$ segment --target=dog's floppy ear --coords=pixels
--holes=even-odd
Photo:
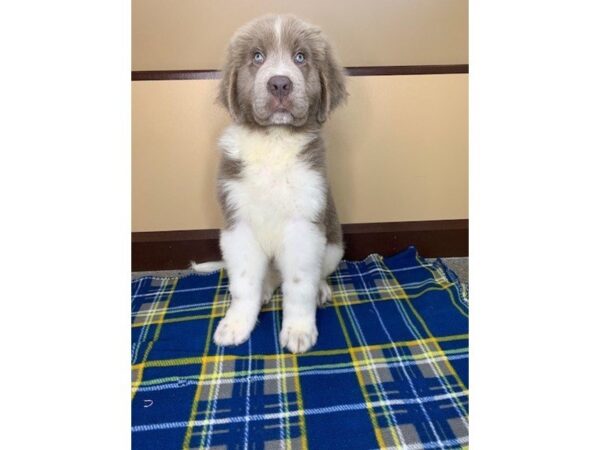
[[[321,123],[325,122],[332,111],[346,99],[348,95],[345,85],[345,71],[339,63],[337,58],[330,44],[326,42],[324,60],[322,66],[319,72],[321,87],[321,94],[320,103],[317,115],[317,120]]]
[[[230,47],[227,54],[227,59],[223,70],[222,77],[219,87],[218,101],[228,110],[234,121],[238,121],[240,114],[240,110],[237,98],[237,69],[232,49]]]

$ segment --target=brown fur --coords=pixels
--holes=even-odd
[[[327,184],[327,198],[325,210],[322,213],[317,222],[324,229],[328,243],[342,244],[342,233],[341,226],[339,222],[330,186]],[[322,172],[326,177],[326,168],[325,147],[322,137],[317,137],[306,146],[300,156],[315,170]]]
[[[298,50],[306,53],[306,63],[301,68],[303,80],[308,98],[308,111],[307,116],[294,121],[290,127],[294,131],[302,133],[315,133],[315,139],[308,143],[300,155],[312,168],[320,172],[326,177],[325,145],[319,134],[320,129],[332,111],[345,101],[347,95],[344,72],[336,57],[332,48],[321,30],[300,20],[293,16],[282,16],[281,33],[282,47],[291,55]],[[257,69],[252,62],[253,53],[257,50],[267,52],[272,51],[277,44],[273,26],[278,16],[264,16],[253,21],[241,28],[233,37],[229,45],[218,97],[219,102],[226,107],[235,122],[257,130],[265,130],[265,126],[255,117],[252,104],[252,87]],[[218,189],[219,198],[225,218],[226,228],[230,227],[233,223],[235,213],[227,203],[222,181],[242,176],[243,164],[223,154],[220,167]],[[342,232],[329,186],[327,186],[326,205],[318,220],[318,225],[322,227],[329,243],[342,244]]]
[[[339,63],[329,43],[321,30],[300,20],[293,16],[283,16],[282,33],[282,45],[291,52],[302,49],[307,55],[307,62],[302,69],[310,99],[310,108],[308,116],[305,121],[294,125],[300,131],[319,128],[327,119],[330,113],[346,99],[348,94],[345,88],[344,70]],[[273,25],[277,16],[265,16],[251,22],[240,29],[233,37],[229,45],[218,97],[219,102],[228,109],[234,121],[253,127],[260,126],[252,112],[251,87],[256,70],[250,58],[255,50],[272,49],[276,44],[276,37],[273,31]]]
[[[233,225],[235,212],[226,200],[227,194],[223,186],[223,181],[238,178],[240,178],[243,167],[242,162],[236,159],[231,158],[223,154],[221,157],[217,186],[217,192],[219,203],[224,217],[226,229]]]

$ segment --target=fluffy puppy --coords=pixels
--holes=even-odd
[[[262,16],[242,27],[230,41],[218,99],[229,111],[234,123],[227,128],[220,139],[221,161],[218,179],[218,193],[226,224],[220,235],[220,246],[230,281],[231,305],[214,333],[214,342],[219,345],[237,345],[247,340],[256,323],[262,304],[269,301],[274,290],[281,284],[283,295],[283,319],[279,342],[291,352],[306,352],[317,341],[316,308],[331,299],[331,290],[325,278],[335,270],[343,254],[342,234],[326,175],[325,148],[319,131],[329,115],[347,96],[344,74],[329,43],[319,29],[294,16]],[[198,271],[217,268],[213,263],[192,265]]]

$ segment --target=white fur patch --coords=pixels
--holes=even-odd
[[[281,48],[282,44],[281,35],[282,24],[282,20],[281,16],[277,16],[276,20],[274,24],[274,28],[277,39],[278,48]]]
[[[243,164],[241,178],[226,181],[223,185],[228,194],[228,202],[236,211],[235,220],[247,223],[252,229],[264,252],[269,256],[274,256],[281,248],[284,226],[292,220],[304,219],[309,222],[314,221],[325,206],[326,185],[323,176],[299,158],[299,153],[315,136],[310,134],[293,133],[284,128],[271,128],[268,133],[255,131],[237,125],[233,125],[226,130],[220,141],[221,148],[229,157],[241,160]]]
[[[193,261],[190,264],[190,268],[195,271],[201,273],[206,273],[215,271],[220,270],[225,267],[225,261],[214,261],[201,263],[197,263]]]

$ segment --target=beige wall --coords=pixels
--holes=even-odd
[[[468,75],[443,75],[352,77],[348,79],[350,96],[347,106],[336,112],[324,128],[329,150],[329,171],[341,221],[347,223],[455,219],[468,217],[467,200],[467,93]],[[214,183],[218,156],[215,141],[228,122],[227,113],[214,103],[217,81],[201,80],[197,81],[152,81],[134,82],[132,90],[133,128],[133,231],[153,231],[216,228],[222,223],[216,200]]]
[[[341,219],[345,223],[460,219],[468,217],[467,164],[467,75],[441,75],[352,77],[348,81],[351,95],[347,106],[336,112],[324,130],[329,146],[329,172]],[[220,68],[225,46],[234,30],[247,21],[265,13],[294,13],[322,27],[337,47],[343,66],[364,66],[464,64],[468,62],[468,0],[221,0],[132,0],[132,70],[183,70]],[[133,158],[133,231],[151,231],[218,228],[222,223],[215,197],[215,177],[218,156],[215,141],[229,120],[226,113],[214,103],[217,80],[192,81],[136,81],[132,86]]]
[[[157,0],[132,0],[132,70],[215,69],[221,67],[223,54],[231,34],[241,25],[253,18],[266,13],[293,13],[322,27],[337,47],[344,66],[392,65],[466,64],[468,59],[468,0],[257,0],[179,0],[175,1]]]

